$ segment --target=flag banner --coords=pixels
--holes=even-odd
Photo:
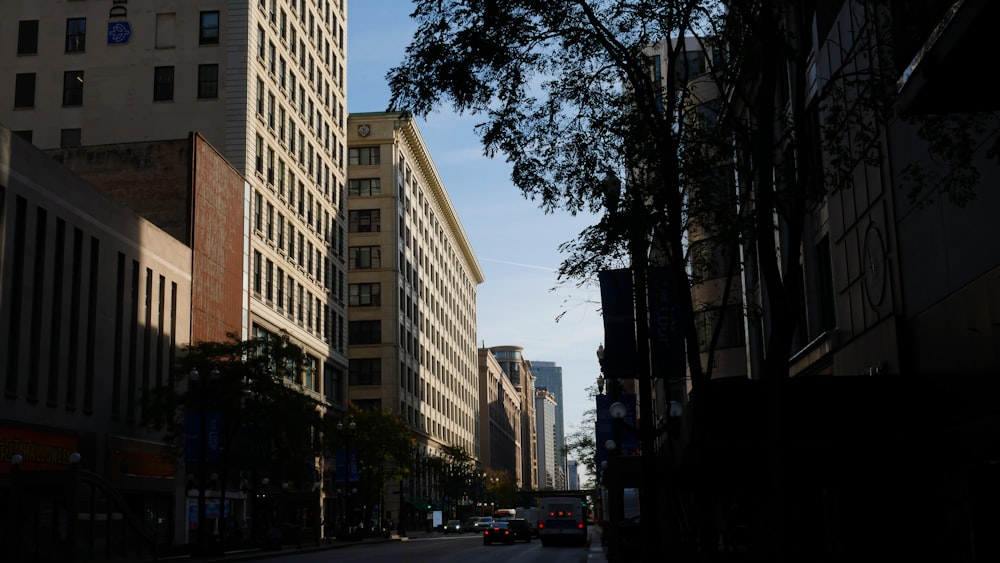
[[[606,378],[621,379],[636,378],[636,357],[635,322],[632,279],[631,269],[618,269],[599,272],[602,304],[602,312],[605,335],[605,358],[603,362],[602,369]]]
[[[666,267],[658,266],[649,268],[648,299],[650,326],[650,352],[651,372],[654,379],[667,379],[674,380],[683,379],[686,373],[684,356],[683,319],[676,286],[670,278]]]

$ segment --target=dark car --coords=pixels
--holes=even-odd
[[[443,531],[445,534],[452,533],[462,533],[463,531],[462,524],[460,520],[450,520],[445,523],[443,527]]]
[[[514,538],[514,541],[522,540],[530,543],[532,534],[531,527],[527,521],[527,520],[519,518],[509,518],[506,523]]]
[[[484,545],[489,545],[498,542],[510,544],[516,543],[513,533],[508,527],[508,523],[504,521],[494,521],[491,526],[483,531],[483,541]]]

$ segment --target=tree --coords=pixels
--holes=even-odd
[[[780,387],[789,374],[789,358],[803,327],[799,324],[806,295],[800,262],[804,229],[811,204],[842,185],[857,164],[878,157],[884,124],[892,117],[893,83],[898,73],[884,57],[888,41],[882,1],[847,3],[852,16],[862,16],[831,75],[814,82],[810,73],[811,17],[821,3],[734,0],[722,2],[630,0],[420,0],[413,14],[419,25],[402,64],[389,72],[393,109],[407,109],[422,117],[448,101],[459,111],[484,116],[477,128],[487,156],[503,155],[511,164],[514,185],[548,212],[588,210],[602,215],[600,221],[562,248],[570,253],[559,275],[582,279],[623,261],[634,270],[636,319],[646,319],[646,262],[652,254],[665,267],[673,287],[688,288],[691,257],[685,243],[692,224],[718,228],[731,257],[741,244],[760,279],[761,303],[746,303],[751,322],[761,328],[762,358],[756,373],[767,385],[773,502],[770,545],[781,560],[783,504],[779,437],[782,428]],[[706,401],[721,317],[716,322],[704,357],[690,292],[676,293],[679,322],[672,340],[683,340],[692,395]],[[688,79],[685,42],[678,37],[693,37],[724,55],[708,69],[721,94],[714,105],[702,103]],[[975,143],[958,134],[953,142],[940,138],[941,156],[964,172]],[[665,72],[659,81],[645,49],[661,40],[667,44]],[[636,323],[639,362],[649,360],[648,325]],[[643,444],[649,444],[657,422],[649,411],[641,413]],[[969,175],[957,174],[951,188],[935,187],[936,192],[965,194]],[[714,199],[727,186],[741,197],[738,203]],[[912,180],[926,180],[918,166],[907,170]],[[651,375],[648,363],[640,363],[637,373]],[[700,119],[702,107],[711,111],[711,119]]]
[[[304,369],[302,349],[291,343],[286,334],[272,335],[243,341],[231,333],[230,340],[223,342],[200,342],[188,345],[178,359],[170,385],[152,389],[143,397],[143,425],[164,431],[164,440],[177,452],[184,452],[185,459],[197,467],[199,475],[187,474],[197,483],[199,491],[199,544],[204,545],[205,501],[209,465],[218,475],[217,484],[223,499],[229,486],[255,487],[265,475],[274,481],[295,483],[305,486],[314,480],[316,457],[321,449],[316,437],[320,424],[320,406],[293,387]],[[206,422],[217,421],[217,448],[208,449]],[[222,510],[219,525],[221,543],[225,541],[227,514]],[[240,477],[238,486],[231,477],[235,474]]]
[[[382,512],[374,512],[374,506],[384,507],[384,492],[389,482],[400,481],[412,473],[413,463],[412,450],[415,439],[412,432],[399,415],[378,410],[359,409],[352,406],[345,417],[356,423],[349,437],[344,430],[339,430],[336,423],[344,421],[345,415],[328,410],[323,422],[323,448],[328,456],[349,446],[357,452],[360,496],[365,502],[361,518],[363,522],[381,522]]]

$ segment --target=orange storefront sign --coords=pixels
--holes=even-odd
[[[22,457],[21,470],[29,470],[61,469],[68,466],[71,453],[78,452],[78,441],[77,437],[58,434],[38,432],[8,427],[0,427],[0,472],[11,472],[11,457],[19,453]]]

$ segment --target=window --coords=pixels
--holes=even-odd
[[[367,321],[349,321],[348,332],[348,342],[350,345],[377,344],[381,342],[381,320],[369,320]]]
[[[349,268],[354,269],[365,269],[380,268],[380,246],[366,246],[364,247],[349,247]]]
[[[69,71],[64,72],[63,97],[63,106],[77,106],[82,105],[83,99],[84,71],[79,70]]]
[[[257,80],[257,115],[262,117],[264,113],[265,97],[264,83],[262,79],[258,77]]]
[[[175,47],[175,25],[176,15],[173,13],[157,13],[156,18],[155,47],[159,49],[171,48]]]
[[[198,99],[210,99],[218,97],[218,64],[200,64],[198,67]]]
[[[35,73],[17,73],[15,80],[15,93],[14,108],[27,108],[34,107],[34,103],[36,82],[36,77]]]
[[[261,135],[257,135],[256,138],[255,168],[256,172],[263,173],[263,162],[264,158],[263,139]]]
[[[380,210],[376,209],[370,210],[351,210],[349,213],[349,232],[355,233],[362,232],[380,232]]]
[[[258,251],[254,251],[253,272],[253,291],[258,294],[260,294],[262,287],[262,254]]]
[[[349,180],[349,196],[365,196],[380,195],[380,178],[370,178],[368,179],[363,179]]]
[[[12,132],[13,134],[30,143],[33,141],[33,130],[17,130]]]
[[[24,20],[19,21],[17,50],[17,55],[37,54],[38,38],[38,20]]]
[[[60,132],[60,148],[73,148],[82,146],[81,129],[77,128],[72,128],[68,129],[62,129]]]
[[[154,68],[154,92],[153,97],[154,101],[166,101],[173,100],[174,94],[174,66],[160,66]]]
[[[265,33],[263,27],[258,26],[258,36],[257,55],[259,60],[263,61],[265,57]]]
[[[381,385],[381,360],[377,358],[369,359],[353,359],[349,360],[349,372],[348,381],[349,385]]]
[[[267,151],[267,183],[273,185],[274,179],[274,172],[275,152],[272,147],[268,146]]]
[[[349,148],[349,165],[373,165],[380,164],[380,151],[379,147],[358,147],[358,148]]]
[[[68,18],[66,25],[66,39],[65,52],[83,52],[85,49],[85,42],[86,18]]]
[[[219,44],[219,11],[203,11],[200,14],[199,45],[212,45]]]
[[[275,96],[272,92],[268,92],[267,99],[267,116],[268,126],[272,131],[275,127],[275,110],[276,100]]]
[[[274,268],[273,263],[269,258],[266,262],[264,283],[265,291],[265,299],[270,303],[273,299],[273,272]]]
[[[381,306],[380,283],[364,283],[362,284],[351,284],[349,288],[349,306]]]

